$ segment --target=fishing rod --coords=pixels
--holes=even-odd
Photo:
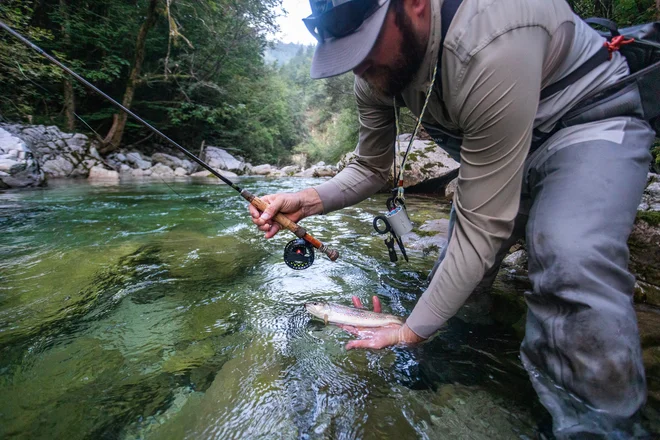
[[[27,46],[43,56],[86,87],[104,98],[121,110],[135,119],[164,140],[174,146],[192,160],[238,192],[243,198],[262,212],[268,207],[267,203],[254,195],[247,190],[242,188],[221,174],[185,148],[158,130],[150,124],[76,73],[0,20],[0,27]],[[285,246],[284,257],[285,263],[293,269],[300,270],[310,267],[314,260],[314,248],[326,254],[331,261],[336,261],[339,256],[338,251],[330,248],[307,232],[304,228],[289,219],[283,213],[279,213],[272,219],[284,228],[294,233],[298,238],[291,241]]]

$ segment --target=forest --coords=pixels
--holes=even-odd
[[[282,13],[281,0],[4,0],[0,5],[0,19],[61,60],[82,76],[188,148],[197,151],[205,144],[224,148],[255,163],[286,164],[292,153],[305,153],[311,163],[322,160],[332,162],[355,147],[357,139],[357,116],[352,90],[352,73],[317,82],[309,77],[309,68],[314,47],[302,47],[292,59],[284,64],[267,62],[264,57],[277,30],[276,17]],[[44,59],[0,31],[0,122],[55,125],[66,131],[84,133],[98,140],[101,154],[108,154],[124,145],[139,149],[156,141],[147,130],[117,111],[106,101],[85,89]],[[660,19],[660,0],[568,0],[581,17],[596,16],[614,19],[622,26]],[[410,126],[415,120],[407,114],[401,121]]]

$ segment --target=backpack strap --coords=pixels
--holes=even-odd
[[[461,4],[463,0],[444,0],[441,9],[441,37],[440,54],[441,54],[443,45],[449,28],[457,11]]]
[[[608,19],[595,17],[591,17],[583,20],[589,25],[595,24],[604,27],[610,31],[612,38],[620,35],[617,24],[613,21]]]
[[[604,45],[601,49],[575,70],[565,77],[558,81],[542,89],[540,96],[540,100],[543,100],[567,88],[579,80],[601,64],[610,59],[611,55],[608,47]]]

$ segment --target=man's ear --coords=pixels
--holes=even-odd
[[[430,9],[430,0],[404,0],[405,4],[404,8],[408,14],[413,20],[418,19],[424,18],[429,13]]]

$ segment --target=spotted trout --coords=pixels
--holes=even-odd
[[[380,327],[392,324],[403,324],[404,322],[402,318],[390,314],[378,313],[362,309],[354,308],[332,303],[320,302],[310,302],[305,304],[306,310],[314,316],[322,320],[326,323],[343,324],[359,327]]]

